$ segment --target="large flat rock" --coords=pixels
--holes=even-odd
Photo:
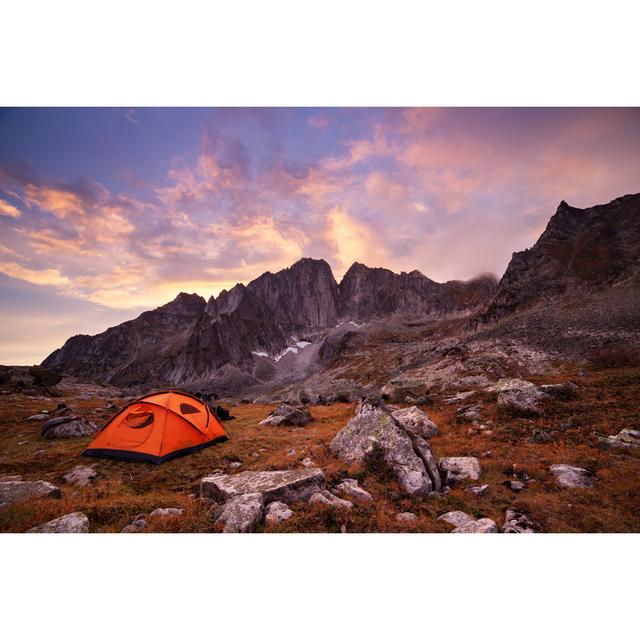
[[[30,499],[48,496],[49,497],[60,498],[60,491],[56,486],[49,482],[45,481],[29,481],[14,480],[10,481],[0,482],[0,508],[15,503],[24,501]]]
[[[37,526],[29,529],[28,533],[89,533],[89,520],[85,514],[81,512],[73,512]]]
[[[221,475],[206,477],[201,480],[201,496],[218,502],[225,502],[239,495],[258,493],[263,495],[265,504],[270,502],[277,501],[287,503],[307,500],[314,494],[325,488],[325,477],[321,469],[314,468],[299,470],[267,471],[246,471],[231,475]]]

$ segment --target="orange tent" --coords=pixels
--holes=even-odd
[[[159,464],[176,457],[183,456],[228,439],[225,429],[211,409],[196,397],[181,391],[161,391],[141,397],[128,404],[107,422],[83,453],[87,456],[104,457],[135,461],[144,461]]]

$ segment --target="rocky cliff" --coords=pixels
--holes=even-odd
[[[601,291],[619,285],[638,283],[640,276],[640,194],[620,197],[607,204],[581,209],[561,202],[542,235],[531,249],[514,253],[494,297],[481,317],[484,322],[497,320],[541,301],[548,303],[559,295]]]

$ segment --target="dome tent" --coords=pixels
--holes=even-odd
[[[181,391],[168,390],[152,393],[141,397],[128,404],[107,422],[83,453],[84,456],[113,458],[122,460],[152,462],[156,464],[200,450],[215,443],[227,440],[228,436],[223,426],[211,409],[195,396]]]

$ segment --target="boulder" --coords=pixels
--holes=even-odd
[[[543,394],[536,385],[530,382],[519,379],[500,379],[494,389],[498,392],[497,402],[499,408],[509,415],[523,417],[534,417],[542,415],[542,410],[539,406],[538,402],[542,399]]]
[[[149,517],[173,517],[180,516],[184,513],[182,508],[157,508],[149,514]]]
[[[512,508],[508,508],[505,513],[505,520],[502,529],[502,533],[535,533],[535,525],[525,514]]]
[[[473,405],[459,408],[456,412],[456,423],[476,423],[482,420],[481,406],[476,404],[477,405]]]
[[[421,437],[426,440],[433,436],[438,435],[438,429],[435,423],[420,409],[416,405],[396,410],[392,412],[393,417],[397,419],[405,430],[416,436]]]
[[[94,436],[100,429],[92,422],[87,421],[83,418],[79,416],[62,416],[64,417],[53,418],[47,421],[43,426],[41,432],[41,437],[48,439]]]
[[[201,481],[201,497],[208,498],[217,502],[224,502],[240,495],[258,493],[263,495],[265,503],[276,501],[288,503],[307,500],[314,494],[325,488],[325,478],[321,469],[314,469],[275,471],[246,471],[232,475],[223,474],[205,477]]]
[[[28,530],[28,533],[89,533],[89,521],[86,515],[81,512],[73,512],[32,528]]]
[[[309,500],[309,504],[320,504],[337,508],[351,509],[353,507],[353,503],[347,500],[342,499],[336,496],[327,490],[315,493]]]
[[[367,506],[373,503],[373,496],[367,491],[358,485],[358,481],[354,479],[345,479],[335,487],[335,492],[346,499],[363,506]]]
[[[247,533],[253,531],[257,525],[261,522],[264,510],[264,499],[262,493],[245,493],[247,494],[238,495],[229,500],[222,508],[216,522],[224,524],[223,532],[227,533]]]
[[[310,468],[317,467],[317,465],[311,458],[307,457],[301,461],[301,465],[306,468]]]
[[[48,419],[50,417],[48,413],[38,413],[40,414],[35,414],[30,416],[25,420],[30,422],[35,421],[44,421]]]
[[[405,429],[384,405],[376,405],[368,401],[363,401],[358,405],[355,415],[335,437],[330,446],[333,453],[349,464],[358,463],[371,467],[380,462],[390,469],[405,492],[411,495],[426,495],[440,489],[440,477],[427,441],[423,438]]]
[[[451,533],[498,533],[498,529],[495,522],[488,518],[483,518],[466,523],[457,527]]]
[[[285,403],[281,403],[275,410],[270,413],[268,417],[259,423],[261,425],[284,426],[304,426],[312,421],[313,419],[307,408],[303,406],[296,406]]]
[[[563,383],[542,385],[540,387],[541,392],[555,399],[564,401],[576,399],[579,395],[579,387],[573,382],[568,381]]]
[[[15,503],[30,499],[44,497],[61,498],[60,490],[54,485],[46,481],[26,481],[14,480],[0,483],[0,508]]]
[[[525,483],[519,480],[506,480],[501,483],[509,489],[514,492],[518,492],[522,491],[525,487]]]
[[[396,521],[400,524],[404,525],[415,526],[418,522],[418,517],[414,514],[410,512],[403,512],[396,515]]]
[[[459,527],[475,520],[473,517],[461,511],[450,511],[438,517],[437,520],[447,522],[455,527]]]
[[[271,524],[278,524],[288,519],[293,516],[293,511],[285,503],[279,502],[271,502],[266,509],[265,521]]]
[[[640,430],[635,430],[626,428],[621,430],[618,434],[599,438],[599,442],[603,448],[632,449],[636,449],[640,448]]]
[[[477,480],[480,478],[481,470],[478,459],[474,457],[444,457],[440,459],[439,466],[446,484],[452,485],[464,480]]]
[[[590,488],[594,486],[596,479],[589,471],[583,468],[562,464],[555,464],[550,466],[550,470],[554,475],[558,485],[564,488]]]
[[[97,472],[94,468],[81,465],[75,467],[64,476],[64,480],[68,483],[76,486],[85,487],[91,485],[93,480],[97,476]]]

